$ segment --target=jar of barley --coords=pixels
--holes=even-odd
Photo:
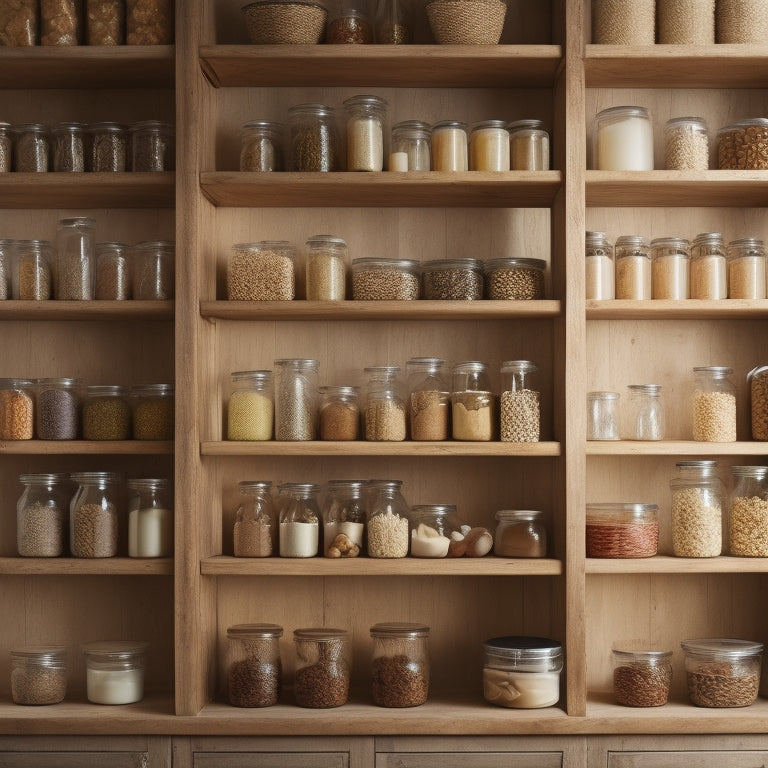
[[[733,299],[766,299],[766,253],[764,241],[753,238],[744,238],[729,243],[727,249],[728,287],[729,297]]]
[[[634,235],[624,235],[617,238],[614,246],[615,266],[615,298],[625,300],[648,300],[652,298],[652,277],[650,245],[642,236]]]
[[[728,298],[726,250],[722,234],[718,233],[700,233],[693,240],[691,246],[690,279],[690,298],[695,299],[715,300]]]
[[[764,441],[768,440],[768,366],[762,365],[751,370],[747,376],[747,386],[749,391],[750,403],[751,436],[753,440]]]
[[[716,557],[722,553],[723,508],[723,485],[716,473],[717,463],[711,460],[703,461],[683,461],[677,463],[677,475],[670,481],[672,534],[672,555],[679,557]]]
[[[657,28],[658,43],[663,44],[698,45],[712,45],[715,41],[715,0],[656,0]]]
[[[655,41],[655,10],[656,0],[592,0],[592,42],[598,44],[633,46],[644,45],[653,45]]]
[[[352,282],[352,298],[359,301],[380,300],[415,300],[420,298],[420,264],[417,260],[403,259],[392,259],[369,257],[353,259],[351,266]]]
[[[709,147],[707,127],[703,118],[690,116],[673,118],[667,121],[664,130],[664,161],[666,170],[707,170],[709,166]]]
[[[768,557],[768,466],[731,466],[733,488],[729,497],[727,527],[728,553],[733,556],[748,557]]]
[[[764,44],[768,36],[768,6],[765,0],[717,0],[716,7],[716,42],[737,44],[750,43]]]
[[[705,442],[735,442],[737,438],[736,431],[736,388],[730,378],[734,368],[718,366],[693,367],[694,377],[692,401],[692,424],[693,440]]]

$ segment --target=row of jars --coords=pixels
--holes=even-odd
[[[530,558],[545,557],[547,553],[547,527],[541,510],[499,510],[495,516],[497,522],[495,537],[487,528],[467,525],[458,515],[455,504],[426,504],[409,506],[402,493],[402,480],[332,480],[327,482],[322,507],[319,501],[320,484],[305,482],[287,482],[278,484],[276,496],[271,481],[241,481],[238,485],[240,498],[233,522],[233,549],[235,557],[267,557],[275,555],[292,558],[314,557],[319,554],[331,558],[352,558],[365,555],[376,558],[400,558],[408,556],[426,558],[461,557],[482,557],[492,551],[497,556]]]
[[[53,172],[156,172],[173,170],[175,157],[174,130],[171,124],[157,120],[146,120],[129,125],[113,122],[103,122],[88,124],[76,122],[60,122],[51,127],[38,123],[11,124],[0,121],[0,172],[23,172],[28,173]]]
[[[717,473],[717,462],[713,460],[677,461],[677,475],[670,480],[671,497],[670,512],[672,540],[671,554],[677,557],[706,558],[727,554],[736,557],[768,557],[768,466],[731,466],[731,490],[727,496],[724,485]],[[651,557],[658,554],[659,525],[657,504],[639,503],[588,503],[586,514],[586,549],[588,557],[611,558]]]
[[[0,239],[0,300],[12,299],[41,301],[50,299],[83,301],[92,300],[169,300],[175,296],[175,244],[171,241],[144,241],[131,245],[120,242],[95,242],[95,221],[84,216],[60,220],[55,243],[47,240]]]
[[[289,109],[286,123],[254,119],[241,125],[240,171],[383,171],[433,171],[454,172],[469,171],[550,170],[550,139],[540,119],[525,119],[511,122],[495,119],[470,124],[461,120],[442,120],[432,124],[417,120],[400,121],[392,126],[388,151],[385,142],[387,103],[382,97],[364,94],[350,97],[343,102],[344,130],[340,132],[335,107],[313,103],[295,105]]]
[[[117,556],[120,524],[123,510],[127,510],[127,555],[134,558],[170,557],[173,550],[173,512],[170,500],[171,489],[168,480],[163,478],[133,478],[124,482],[120,473],[89,471],[73,473],[27,473],[19,476],[24,489],[17,503],[17,550],[20,557],[59,557],[68,553],[77,558],[108,558]]]
[[[428,441],[441,440],[525,442],[538,442],[540,438],[540,394],[533,384],[538,368],[532,361],[506,361],[501,365],[502,390],[499,397],[491,389],[487,363],[468,361],[454,364],[449,375],[446,360],[421,357],[407,360],[405,367],[407,382],[402,379],[400,366],[372,366],[362,369],[367,381],[362,392],[358,386],[318,385],[319,361],[311,359],[281,359],[274,361],[275,370],[235,371],[230,376],[233,389],[227,407],[227,439],[252,441],[277,440],[311,440]]]
[[[174,387],[168,384],[151,384],[128,387],[117,385],[84,385],[81,379],[58,377],[56,378],[24,379],[8,378],[0,379],[0,440],[73,440],[81,438],[87,440],[172,440],[174,436]]]
[[[599,300],[622,299],[642,300],[653,299],[765,299],[768,295],[765,242],[752,236],[727,242],[721,233],[700,233],[691,240],[679,237],[661,237],[650,240],[638,235],[622,235],[612,244],[604,232],[587,231],[585,241],[586,298]]]

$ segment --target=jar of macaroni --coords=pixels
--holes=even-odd
[[[603,110],[596,115],[593,136],[593,166],[596,170],[609,171],[650,171],[654,169],[653,143],[653,130],[648,111],[645,107],[635,106],[618,106]]]
[[[427,702],[429,689],[430,665],[427,644],[429,633],[429,627],[420,623],[398,622],[381,622],[370,627],[370,635],[373,641],[372,656],[372,699],[374,704],[381,707],[400,708],[419,706]]]
[[[282,123],[263,120],[254,120],[243,123],[240,133],[240,147],[239,170],[245,172],[268,172],[284,170],[283,151],[284,127]]]
[[[727,528],[727,543],[728,554],[739,557],[768,557],[768,466],[731,466],[733,482],[728,505]]]
[[[411,440],[418,441],[447,440],[450,436],[450,394],[445,360],[438,358],[419,357],[409,359],[406,363],[406,370],[409,405],[408,411]]]
[[[317,556],[320,538],[320,512],[318,501],[319,486],[313,483],[295,482],[279,483],[276,505],[279,522],[279,557],[294,558],[305,558]]]
[[[432,170],[446,172],[460,172],[469,170],[467,125],[464,121],[446,120],[432,125],[431,151],[431,162]]]
[[[613,246],[608,240],[605,232],[595,232],[587,231],[585,239],[586,293],[586,300],[610,300],[615,298],[615,275]]]
[[[384,126],[387,104],[386,100],[372,95],[358,95],[347,99],[343,103],[346,114],[347,163],[346,167],[348,171],[383,171],[384,155]]]
[[[682,461],[677,463],[677,476],[670,481],[672,530],[672,554],[677,557],[717,557],[722,551],[723,507],[723,486],[716,472],[717,462],[710,460],[696,461]]]
[[[274,401],[272,372],[267,370],[233,372],[230,376],[232,389],[227,409],[227,440],[250,441],[266,441],[272,439],[274,420]]]
[[[230,706],[252,708],[272,706],[278,703],[282,687],[282,666],[280,650],[280,639],[283,634],[283,628],[277,624],[259,623],[231,625],[227,630],[227,637],[230,642],[227,661],[227,696]]]
[[[272,481],[240,481],[238,485],[240,501],[235,513],[233,527],[233,549],[235,557],[268,557],[274,554],[278,536],[272,492]]]
[[[691,245],[690,280],[690,298],[711,300],[728,298],[728,281],[726,253],[723,237],[720,233],[701,233],[694,238]]]
[[[488,120],[472,125],[469,137],[469,170],[478,171],[510,171],[510,137],[506,122],[502,120]]]
[[[323,533],[323,554],[327,557],[336,558],[358,557],[365,547],[365,528],[367,509],[366,499],[367,481],[359,480],[330,480],[327,484],[327,490],[322,509]]]
[[[630,235],[617,237],[614,248],[615,258],[615,298],[625,300],[648,300],[652,298],[652,267],[650,245],[642,236]]]
[[[733,372],[732,367],[722,366],[702,366],[693,368],[692,419],[693,440],[705,442],[735,442],[737,438],[736,403],[736,388],[730,377]]]
[[[743,238],[728,243],[726,256],[728,272],[728,297],[734,299],[766,299],[766,253],[764,241],[753,238]]]
[[[354,386],[336,386],[326,385],[319,388],[320,399],[319,412],[319,435],[321,440],[331,440],[350,441],[359,439],[360,433],[361,412],[359,398],[359,388]]]
[[[525,119],[511,122],[506,126],[510,136],[510,170],[539,171],[545,171],[550,169],[550,139],[549,134],[543,127],[542,120],[532,119]]]
[[[346,298],[347,258],[348,251],[346,241],[341,238],[328,235],[315,235],[306,241],[307,250],[306,271],[306,299],[320,301],[340,301]]]

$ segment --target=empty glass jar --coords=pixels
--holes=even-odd
[[[661,385],[653,384],[633,384],[628,386],[628,398],[624,413],[624,422],[623,439],[656,441],[664,439],[665,431],[665,414],[661,394]]]
[[[587,440],[620,440],[619,415],[619,393],[607,391],[594,391],[587,394]]]

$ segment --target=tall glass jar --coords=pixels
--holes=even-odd
[[[55,298],[61,300],[90,300],[94,298],[95,284],[95,221],[87,217],[60,219],[56,235]]]
[[[319,486],[312,483],[291,482],[278,485],[277,507],[279,518],[279,553],[281,557],[298,558],[314,557],[318,554],[320,521],[321,516],[317,498]]]
[[[732,367],[716,366],[702,366],[693,368],[692,423],[693,440],[705,442],[735,442],[737,438],[736,405],[736,388],[730,377],[733,372]]]
[[[690,298],[695,299],[726,299],[728,294],[728,279],[726,259],[726,249],[724,244],[723,237],[720,233],[701,233],[694,238],[691,245],[690,280]]]
[[[648,111],[645,107],[635,106],[618,106],[603,110],[596,115],[593,131],[593,169],[608,171],[650,171],[654,169],[653,143],[653,129]]]
[[[78,438],[80,430],[80,414],[82,381],[71,378],[46,378],[36,380],[36,428],[37,438],[41,440],[73,440]]]
[[[409,545],[409,507],[401,492],[402,480],[373,480],[371,484],[371,501],[368,514],[367,533],[367,549],[369,557],[380,558],[402,558],[407,556]]]
[[[490,383],[487,372],[488,364],[478,361],[459,362],[453,367],[451,396],[452,410],[452,436],[454,440],[473,441],[489,441],[494,439],[496,406],[494,393],[490,390]]]
[[[585,239],[586,291],[586,300],[609,300],[615,298],[615,276],[613,247],[604,232],[593,232],[587,231]]]
[[[288,112],[288,171],[317,172],[341,171],[341,159],[335,113],[334,108],[321,104],[300,104],[290,108]]]
[[[456,513],[456,506],[452,504],[425,504],[412,506],[409,513],[410,537],[410,553],[411,557],[428,558],[442,558],[452,556],[459,556],[452,550],[457,546],[453,543],[460,541],[459,536],[464,537],[461,528],[462,524]]]
[[[326,557],[336,558],[343,557],[356,557],[363,551],[365,544],[365,527],[367,511],[366,497],[367,483],[361,480],[329,480],[327,486],[327,491],[322,510],[323,530],[323,552]]]
[[[103,242],[96,244],[95,295],[96,300],[127,300],[131,298],[131,266],[129,256],[129,246],[119,242]]]
[[[132,387],[130,391],[130,398],[132,406],[132,426],[133,438],[137,440],[164,441],[174,440],[174,418],[175,406],[174,387],[170,384],[149,384]]]
[[[752,369],[747,376],[747,383],[750,400],[750,412],[751,436],[752,440],[764,441],[768,440],[768,366],[763,365]]]
[[[359,388],[352,386],[336,386],[326,385],[319,388],[320,399],[319,412],[319,436],[321,440],[332,440],[349,441],[359,439],[361,417],[359,397]]]
[[[650,245],[642,236],[628,235],[617,238],[614,248],[615,254],[615,269],[616,275],[615,298],[626,300],[648,300],[652,298],[652,275]]]
[[[733,486],[729,497],[727,527],[728,554],[741,557],[768,557],[768,466],[731,466]]]
[[[128,398],[128,388],[118,385],[91,385],[86,387],[82,408],[82,437],[86,440],[102,440],[109,441],[129,439],[131,434],[131,410]]]
[[[271,489],[272,481],[240,481],[238,485],[241,499],[235,514],[233,526],[234,557],[268,557],[273,554],[277,540],[277,525]]]
[[[0,122],[0,173],[11,172],[13,165],[13,140],[11,127],[10,123],[4,122]],[[0,32],[0,39],[2,39],[2,32]]]
[[[460,172],[469,170],[467,125],[464,121],[446,120],[432,125],[431,151],[431,162],[432,170],[446,172]]]
[[[623,439],[630,440],[655,441],[663,440],[665,433],[665,414],[661,394],[661,385],[653,384],[633,384],[628,386],[628,403],[625,410],[624,429]]]
[[[175,297],[175,243],[171,241],[146,241],[136,244],[133,249],[132,260],[132,296],[134,300],[169,300]]]
[[[346,115],[347,162],[345,167],[349,171],[383,171],[384,153],[384,125],[386,117],[387,101],[374,95],[358,95],[346,99],[343,103]]]
[[[39,29],[39,0],[21,0],[23,1],[7,6],[5,23],[0,29],[0,45],[18,47],[36,46]]]
[[[56,172],[85,172],[85,124],[73,122],[60,122],[52,128],[52,169]]]
[[[123,124],[112,122],[91,123],[88,128],[90,136],[90,150],[88,170],[95,172],[122,172],[130,170],[129,141],[129,135],[127,127]]]
[[[424,624],[405,622],[381,622],[370,627],[370,635],[373,641],[372,654],[372,698],[375,705],[383,707],[398,708],[419,706],[427,701],[429,689],[430,665],[427,644],[430,628]]]
[[[23,474],[18,477],[24,489],[17,503],[17,551],[21,557],[57,557],[63,554],[65,545],[70,485],[67,473],[45,473],[43,474]]]
[[[587,440],[620,440],[619,412],[618,408],[620,397],[619,393],[607,391],[595,391],[587,393]]]
[[[291,301],[295,295],[295,246],[288,241],[263,240],[258,242],[233,244],[227,267],[227,299],[231,301],[245,300],[250,301]]]
[[[509,123],[507,127],[510,137],[510,170],[545,171],[550,169],[550,139],[549,134],[543,127],[542,121],[537,119],[524,119]]]
[[[540,441],[540,392],[532,386],[538,369],[535,363],[525,360],[503,362],[501,366],[502,390],[500,401],[500,439],[504,442],[534,443]]]
[[[93,46],[112,45],[119,45],[125,42],[125,23],[124,4],[123,0],[86,0],[86,43]]]
[[[680,300],[689,298],[690,252],[690,242],[682,238],[671,237],[669,238],[657,238],[651,241],[652,275],[652,295],[654,299],[665,299]]]
[[[170,557],[173,552],[173,510],[170,501],[170,485],[168,479],[156,478],[128,479],[127,484],[129,493],[128,508],[128,556],[138,558],[151,558]]]
[[[14,704],[21,705],[48,705],[57,704],[64,700],[67,686],[66,648],[61,646],[25,646],[10,650],[11,670],[11,697]]]
[[[728,243],[726,256],[728,271],[728,293],[730,299],[766,299],[766,249],[763,241],[753,238],[742,238]]]
[[[664,128],[664,166],[666,170],[707,170],[709,166],[709,144],[706,122],[701,117],[677,117],[667,121]]]
[[[413,441],[440,441],[450,439],[450,395],[445,360],[438,358],[410,358],[406,363],[407,386],[408,390],[410,436]]]
[[[131,168],[133,172],[155,172],[172,171],[174,167],[175,154],[174,139],[174,130],[171,124],[155,120],[147,120],[132,125],[130,129],[131,135]]]
[[[118,516],[120,475],[112,472],[81,472],[71,474],[71,480],[78,486],[70,502],[70,547],[73,557],[92,558],[114,557],[117,553],[118,541]]]
[[[42,240],[17,240],[12,268],[13,278],[13,298],[23,300],[49,300],[52,295],[52,277],[53,247],[51,242]]]
[[[239,161],[239,170],[245,172],[271,172],[284,170],[283,150],[284,134],[284,127],[282,123],[263,120],[253,120],[242,124],[240,136],[241,143]]]
[[[638,707],[649,707],[662,706],[667,703],[672,676],[671,651],[660,651],[641,649],[620,649],[616,648],[612,650],[613,670],[613,690],[616,703],[623,706]]]
[[[14,168],[16,172],[33,173],[45,172],[49,171],[50,145],[50,136],[48,128],[44,124],[34,123],[27,123],[13,126],[12,130],[14,134]]]
[[[312,359],[279,359],[274,361],[275,373],[275,439],[287,441],[308,441],[317,439],[318,431],[318,379],[319,361]]]
[[[316,235],[311,237],[306,242],[307,250],[306,273],[306,300],[327,301],[340,301],[346,298],[346,286],[348,250],[346,241],[341,238],[328,235]]]
[[[227,695],[229,704],[236,707],[263,707],[272,706],[278,703],[282,685],[282,664],[280,650],[280,639],[283,634],[283,628],[279,625],[263,623],[231,625],[227,630],[227,637],[230,641],[227,662]]]
[[[539,510],[518,510],[504,509],[496,512],[495,517],[497,524],[494,539],[493,551],[496,556],[520,558],[539,558],[546,557],[547,551],[547,532],[543,517],[543,512]]]
[[[296,658],[295,662],[294,691],[295,702],[298,706],[310,708],[331,708],[340,706],[347,703],[351,673],[351,652],[348,631],[340,629],[321,627],[296,629],[294,635]]]
[[[407,157],[407,166],[405,170],[412,171],[431,171],[431,128],[429,124],[418,120],[406,120],[395,124],[392,129],[390,148],[391,153],[404,153]]]
[[[272,439],[274,418],[274,401],[272,372],[268,370],[235,371],[230,375],[232,390],[227,408],[227,440],[246,441],[266,441]]]
[[[397,45],[411,43],[413,38],[412,25],[412,14],[407,0],[378,0],[375,18],[375,34],[376,42],[380,44],[392,44]]]
[[[716,473],[717,463],[711,460],[702,461],[683,461],[677,463],[677,476],[670,481],[672,530],[672,555],[679,557],[717,557],[722,551],[723,513],[723,485]]]
[[[488,120],[472,125],[469,137],[469,170],[480,171],[510,171],[510,137],[506,122],[502,120]]]
[[[31,440],[34,436],[34,388],[32,380],[4,378],[0,380],[0,440],[4,441],[25,440]]]

